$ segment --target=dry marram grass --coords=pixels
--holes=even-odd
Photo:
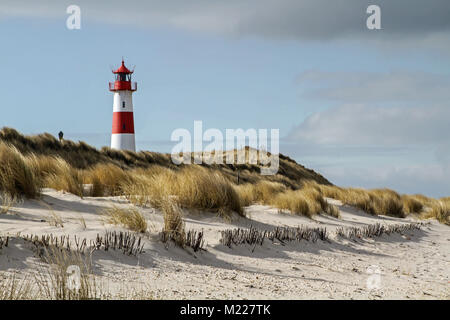
[[[124,193],[132,203],[139,205],[145,205],[149,204],[157,208],[162,208],[164,202],[167,197],[171,197],[180,207],[217,212],[227,215],[234,211],[243,216],[244,212],[239,196],[229,181],[220,173],[205,168],[194,166],[185,167],[177,171],[157,166],[148,169],[141,169],[133,172],[131,178],[124,181],[121,187]]]
[[[72,193],[81,197],[84,190],[83,184],[92,185],[90,196],[125,196],[136,205],[162,208],[164,199],[170,197],[179,207],[216,212],[228,219],[233,211],[244,216],[244,207],[256,203],[269,205],[298,214],[311,217],[321,212],[338,217],[340,212],[336,207],[328,204],[325,197],[341,200],[345,204],[354,206],[370,214],[404,217],[408,214],[418,214],[423,217],[434,217],[444,223],[448,220],[448,197],[438,200],[419,195],[401,195],[390,189],[377,189],[369,190],[354,188],[341,188],[332,185],[320,175],[298,164],[290,158],[280,155],[280,169],[278,174],[268,177],[260,175],[258,166],[247,163],[239,165],[207,165],[175,166],[171,163],[170,155],[147,152],[134,153],[106,148],[98,150],[82,142],[76,143],[69,141],[60,142],[49,134],[33,136],[24,136],[13,129],[4,128],[0,130],[0,193],[15,199],[22,197],[38,198],[41,188],[47,187]],[[3,196],[2,212],[10,206]],[[238,173],[240,184],[236,186]]]
[[[49,268],[40,270],[36,278],[36,282],[40,293],[45,299],[56,300],[88,300],[100,298],[100,288],[98,288],[94,277],[91,273],[90,261],[89,257],[77,252],[51,247],[45,250],[44,261],[49,264]],[[73,283],[74,279],[77,283]]]
[[[17,199],[13,196],[8,193],[3,193],[5,194],[0,194],[0,214],[5,214],[17,203]]]
[[[446,224],[446,225],[450,225],[450,199],[448,198],[443,198],[439,200],[435,200],[432,204],[431,207],[428,212],[427,211],[424,215],[425,218],[434,218],[440,222]]]
[[[243,205],[247,206],[254,203],[258,203],[273,206],[282,210],[289,210],[291,213],[311,217],[322,212],[331,215],[335,217],[339,217],[339,212],[338,208],[328,203],[324,198],[320,189],[309,183],[305,183],[299,190],[292,190],[279,183],[267,181],[260,181],[255,184],[247,184],[235,186]]]
[[[13,197],[25,196],[30,198],[34,198],[38,196],[40,183],[34,173],[30,168],[27,162],[27,160],[14,146],[8,145],[0,141],[0,192],[8,194]]]
[[[163,212],[164,222],[164,226],[162,232],[162,241],[166,242],[170,240],[174,241],[177,245],[183,248],[185,245],[185,238],[186,240],[185,231],[185,227],[184,222],[182,218],[182,211],[178,206],[173,200],[169,198],[165,198],[161,203],[161,208]]]
[[[122,208],[115,206],[111,207],[103,210],[102,213],[106,218],[109,223],[123,226],[130,230],[142,233],[145,233],[147,230],[147,222],[145,218],[140,211],[136,208]]]
[[[0,284],[0,300],[24,300],[32,298],[32,282],[30,281],[20,279],[16,273],[12,274],[14,275],[4,278],[6,279],[1,279]],[[0,277],[4,277],[4,274],[0,274]]]

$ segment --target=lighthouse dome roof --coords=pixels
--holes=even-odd
[[[120,73],[131,74],[134,72],[132,71],[131,71],[125,66],[124,61],[125,60],[122,60],[122,64],[121,65],[117,70],[113,71],[114,74]]]

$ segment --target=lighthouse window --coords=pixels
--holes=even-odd
[[[127,75],[123,73],[120,73],[119,76],[119,81],[127,81]]]
[[[123,130],[127,129],[126,128],[125,124],[123,124]]]
[[[122,107],[125,108],[125,101],[122,102]]]

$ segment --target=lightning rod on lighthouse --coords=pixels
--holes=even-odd
[[[109,91],[114,92],[113,109],[113,121],[112,126],[111,149],[135,151],[136,149],[135,144],[134,121],[132,95],[133,92],[137,90],[137,83],[131,81],[131,76],[134,71],[130,71],[125,65],[122,58],[122,65],[116,70],[112,72],[115,74],[115,82],[109,82]]]

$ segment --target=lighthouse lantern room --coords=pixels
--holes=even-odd
[[[135,145],[134,122],[132,97],[132,93],[137,90],[137,83],[131,81],[131,77],[134,71],[130,71],[125,65],[122,59],[122,65],[116,70],[112,72],[115,74],[115,81],[109,83],[109,91],[114,92],[113,109],[113,118],[111,144],[112,149],[135,151],[136,149]]]

